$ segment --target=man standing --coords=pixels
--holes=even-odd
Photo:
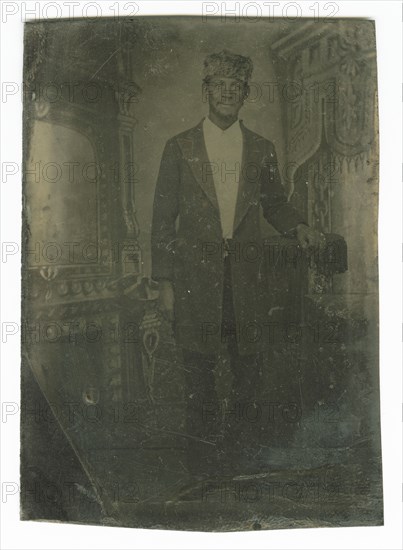
[[[305,220],[288,202],[280,178],[274,146],[270,141],[246,128],[237,115],[248,95],[253,66],[251,59],[225,50],[207,57],[204,63],[203,91],[208,96],[209,114],[194,127],[168,140],[163,153],[155,192],[152,231],[152,278],[159,281],[161,308],[174,325],[177,344],[183,352],[187,409],[186,425],[189,443],[189,466],[194,472],[212,471],[217,443],[210,425],[206,421],[206,403],[210,407],[217,403],[214,374],[218,354],[225,348],[229,354],[233,380],[231,395],[233,403],[254,402],[259,384],[259,353],[268,346],[266,327],[269,321],[268,312],[273,305],[270,301],[259,221],[260,207],[266,220],[282,234],[295,234],[302,248],[318,245],[322,236],[306,225]]]

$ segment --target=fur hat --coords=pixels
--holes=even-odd
[[[218,53],[214,53],[206,57],[204,61],[204,80],[207,80],[211,77],[217,75],[225,77],[234,78],[247,82],[251,77],[253,69],[253,64],[251,58],[229,52],[229,51],[225,49]]]

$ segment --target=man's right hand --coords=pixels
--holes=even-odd
[[[165,315],[169,322],[174,322],[174,293],[173,286],[171,280],[164,279],[159,281],[159,298],[160,308],[163,314]]]

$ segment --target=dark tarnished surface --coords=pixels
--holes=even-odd
[[[382,469],[379,425],[377,229],[378,155],[375,30],[373,22],[337,20],[330,26],[309,20],[248,23],[186,17],[37,22],[26,24],[25,37],[23,266],[22,271],[22,334],[21,519],[181,530],[222,531],[375,525],[383,525]],[[229,350],[219,347],[213,373],[217,399],[211,402],[196,395],[205,436],[191,435],[186,424],[186,378],[190,366],[176,338],[182,319],[170,319],[162,307],[158,283],[153,277],[151,234],[154,192],[164,145],[172,137],[196,127],[208,109],[201,90],[203,59],[225,48],[254,59],[254,96],[244,103],[242,117],[255,148],[248,158],[260,159],[262,144],[256,134],[275,144],[279,166],[265,166],[269,178],[281,177],[289,208],[271,227],[260,213],[260,265],[265,274],[265,327],[259,326],[259,381],[253,388],[255,401],[230,404],[232,376]],[[212,288],[192,302],[200,309],[188,311],[188,318],[211,320],[213,290],[220,284],[202,262],[195,264],[190,231],[171,248],[184,265],[176,264],[177,289]],[[198,162],[185,139],[180,146],[181,182],[193,182],[195,199],[188,188],[182,218],[203,210],[207,225],[214,205],[192,175]],[[295,211],[326,239],[319,250],[304,251],[291,223]],[[237,213],[252,234],[255,229],[250,207],[257,207],[253,190],[243,187],[247,199]],[[249,288],[247,312],[252,321],[254,292]],[[241,277],[236,293],[246,292],[247,281]],[[270,196],[262,208],[274,209]],[[216,251],[217,239],[212,238],[209,251]],[[250,262],[240,251],[239,264]],[[299,90],[295,97],[289,95],[291,85]],[[245,273],[257,274],[249,264]]]

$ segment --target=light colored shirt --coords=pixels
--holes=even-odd
[[[210,164],[210,172],[213,177],[220,214],[223,238],[232,238],[236,205],[241,172],[241,168],[243,147],[243,137],[241,128],[238,120],[225,130],[223,130],[216,125],[207,117],[203,120],[203,131],[206,148]]]

